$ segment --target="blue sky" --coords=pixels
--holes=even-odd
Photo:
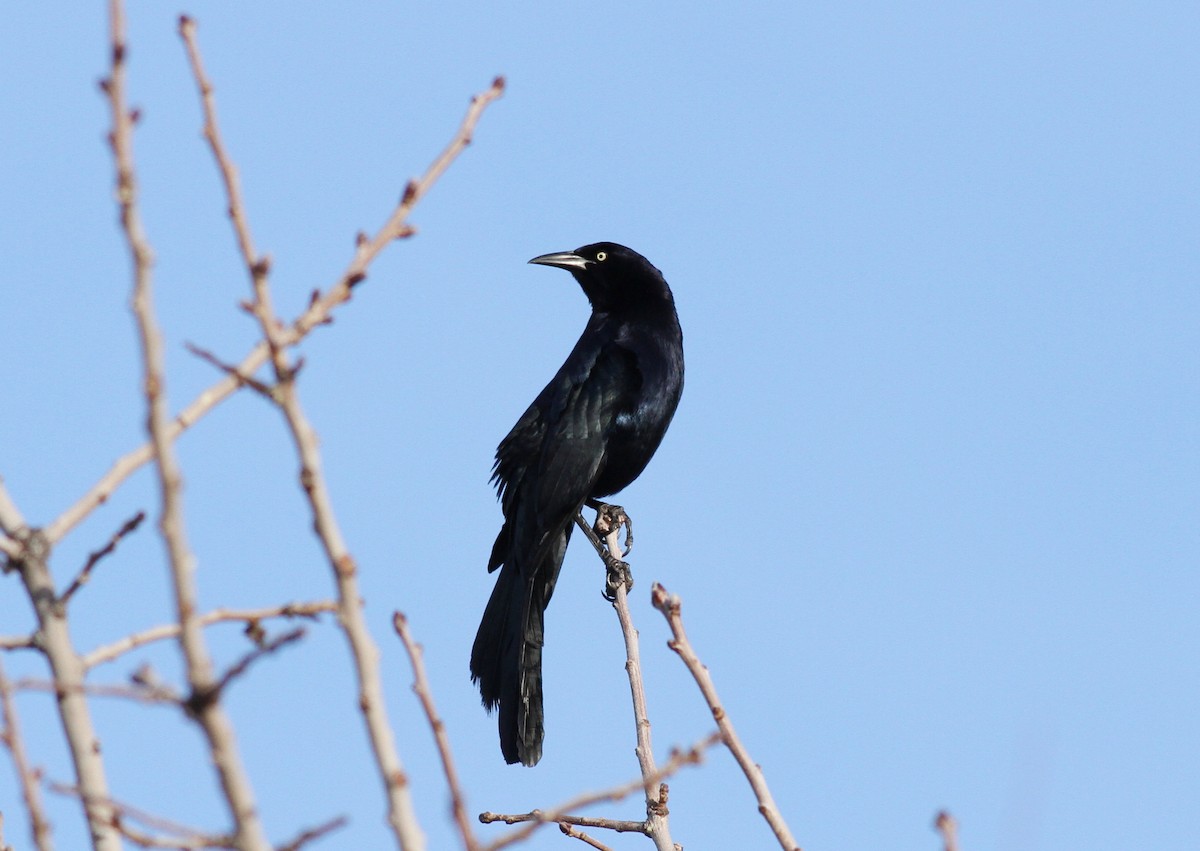
[[[934,812],[949,807],[968,850],[1197,846],[1200,834],[1190,813],[1200,789],[1200,374],[1200,101],[1200,10],[1192,3],[636,4],[238,4],[198,2],[187,8],[130,5],[130,97],[144,112],[135,143],[175,409],[217,378],[182,347],[189,340],[234,360],[255,342],[255,325],[235,308],[247,293],[175,24],[180,10],[193,14],[259,249],[272,255],[276,306],[292,317],[349,262],[356,230],[373,230],[450,136],[472,94],[502,72],[510,83],[465,154],[412,217],[420,235],[390,248],[334,322],[304,343],[303,400],[319,433],[336,508],[361,571],[400,745],[432,848],[456,847],[441,776],[389,615],[403,609],[421,642],[473,810],[524,811],[636,776],[621,643],[595,557],[576,539],[546,621],[547,756],[535,770],[506,767],[467,673],[468,650],[492,581],[483,570],[501,516],[487,482],[494,446],[561,362],[586,321],[587,303],[567,274],[524,265],[528,257],[604,239],[632,245],[662,269],[675,290],[687,349],[687,388],[671,431],[647,473],[619,498],[637,521],[634,599],[658,750],[701,738],[712,724],[647,597],[652,580],[683,596],[688,631],[804,849],[935,849]],[[75,8],[18,3],[0,28],[0,306],[6,411],[0,419],[0,474],[30,522],[49,523],[143,436],[127,257],[116,226],[105,106],[95,83],[106,71],[104,3]],[[282,420],[258,398],[239,394],[178,443],[203,606],[253,606],[330,596],[332,586],[309,526]],[[232,688],[228,702],[272,839],[345,812],[352,825],[316,848],[390,848],[339,633],[327,622]],[[169,710],[97,701],[94,706],[115,795],[149,811],[217,830],[226,824],[195,732]],[[81,650],[170,617],[162,549],[147,526],[102,567],[72,608]],[[690,848],[773,847],[733,760],[719,752],[671,782],[673,838]],[[53,562],[62,582],[135,510],[156,507],[152,479],[144,470],[62,544]],[[27,695],[19,703],[32,757],[56,781],[71,777],[49,697]],[[174,677],[178,654],[166,645],[96,671],[96,681],[119,681],[143,661]],[[28,629],[29,608],[11,575],[0,586],[0,633]],[[84,845],[75,805],[50,796],[59,849]],[[0,785],[9,842],[27,840],[7,764]],[[232,626],[209,634],[221,662],[237,660],[245,644]],[[9,675],[43,675],[36,657],[8,655]],[[559,848],[568,840],[549,830],[529,847]],[[643,838],[601,837],[615,848],[647,847]],[[641,807],[631,800],[607,813],[633,819]]]

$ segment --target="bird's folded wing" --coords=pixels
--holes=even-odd
[[[536,509],[543,528],[553,528],[576,512],[582,503],[590,494],[604,464],[606,444],[618,414],[629,409],[641,382],[635,356],[627,348],[611,343],[599,352],[590,369],[576,381],[566,383],[551,409],[536,473]]]

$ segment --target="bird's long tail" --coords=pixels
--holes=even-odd
[[[485,708],[499,707],[499,730],[502,753],[507,762],[533,766],[541,759],[544,728],[542,689],[542,649],[544,641],[544,611],[550,599],[565,548],[565,534],[561,547],[555,547],[540,570],[534,570],[528,579],[523,577],[517,563],[504,563],[485,610],[472,650],[470,667],[473,680],[478,683]]]

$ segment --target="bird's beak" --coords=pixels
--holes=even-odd
[[[591,262],[584,257],[572,252],[560,252],[547,254],[536,257],[528,261],[529,263],[557,267],[567,269],[585,269]]]

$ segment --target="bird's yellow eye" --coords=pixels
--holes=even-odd
[[[596,254],[596,259],[598,262],[602,262],[607,259],[607,252],[601,251]]]

